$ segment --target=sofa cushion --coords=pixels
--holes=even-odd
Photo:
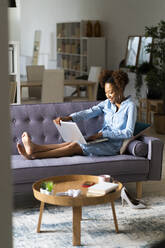
[[[136,138],[140,136],[146,132],[151,126],[150,124],[141,122],[136,122],[134,130],[134,134],[132,135],[136,136]]]
[[[145,143],[139,140],[135,140],[131,141],[128,145],[127,150],[128,153],[133,155],[135,156],[146,157],[148,153],[148,145]]]
[[[134,156],[130,155],[102,156],[97,157],[93,156],[77,156],[57,158],[41,159],[29,160],[25,160],[22,156],[18,155],[12,155],[11,159],[11,163],[13,176],[13,183],[15,184],[32,183],[42,178],[59,175],[76,174],[88,174],[95,175],[108,174],[113,176],[116,175],[116,168],[118,168],[117,176],[120,178],[120,175],[125,175],[127,181],[127,175],[135,175],[135,177],[138,175],[148,175],[149,169],[149,163],[148,159]]]
[[[124,140],[123,143],[123,144],[120,149],[120,154],[124,154],[125,153],[130,142],[136,139],[145,134],[145,132],[152,126],[149,124],[140,122],[136,122],[134,130],[134,133],[132,137]]]

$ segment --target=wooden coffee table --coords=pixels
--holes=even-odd
[[[114,201],[120,197],[120,193],[122,186],[121,182],[117,182],[119,187],[113,192],[108,193],[103,196],[90,196],[90,197],[86,195],[87,191],[87,188],[82,187],[82,184],[87,181],[98,183],[99,177],[90,175],[68,175],[64,176],[56,176],[42,179],[34,183],[32,187],[33,189],[34,196],[37,200],[41,201],[39,218],[38,222],[37,231],[39,234],[41,225],[42,215],[45,203],[56,205],[65,206],[71,206],[73,211],[73,246],[81,246],[81,224],[82,210],[82,206],[96,205],[99,204],[111,203],[112,210],[115,227],[116,232],[118,232],[118,225],[115,210]],[[54,181],[53,195],[48,195],[40,193],[40,185],[45,181]],[[82,191],[80,196],[74,198],[69,196],[56,196],[56,192],[64,192],[69,189],[79,189]]]

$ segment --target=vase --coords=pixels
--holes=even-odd
[[[51,192],[46,189],[40,188],[40,193],[48,195],[52,195],[53,192],[51,190]]]
[[[86,36],[88,37],[92,37],[93,35],[93,30],[91,21],[88,21],[86,25]]]
[[[101,26],[99,21],[95,21],[97,22],[94,24],[94,36],[97,37],[101,37]]]

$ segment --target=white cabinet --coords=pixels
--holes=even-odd
[[[19,41],[9,41],[8,48],[9,61],[8,64],[9,66],[8,71],[10,79],[10,81],[16,81],[17,83],[17,102],[19,105],[20,101],[20,72],[19,51]]]
[[[105,68],[106,64],[105,57],[105,39],[104,37],[96,38],[90,37],[92,38],[82,37],[81,42],[82,42],[82,46],[81,67],[81,72],[84,73],[88,73],[91,66],[100,66],[103,68]]]
[[[61,23],[57,23],[57,68],[64,68],[65,72],[65,78],[68,79],[88,74],[91,66],[100,66],[104,68],[106,67],[105,41],[105,37],[85,37],[86,33],[86,29],[87,21],[80,21],[82,22]]]

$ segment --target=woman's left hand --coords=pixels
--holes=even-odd
[[[101,132],[88,137],[86,140],[89,141],[93,141],[102,137],[102,133]]]

